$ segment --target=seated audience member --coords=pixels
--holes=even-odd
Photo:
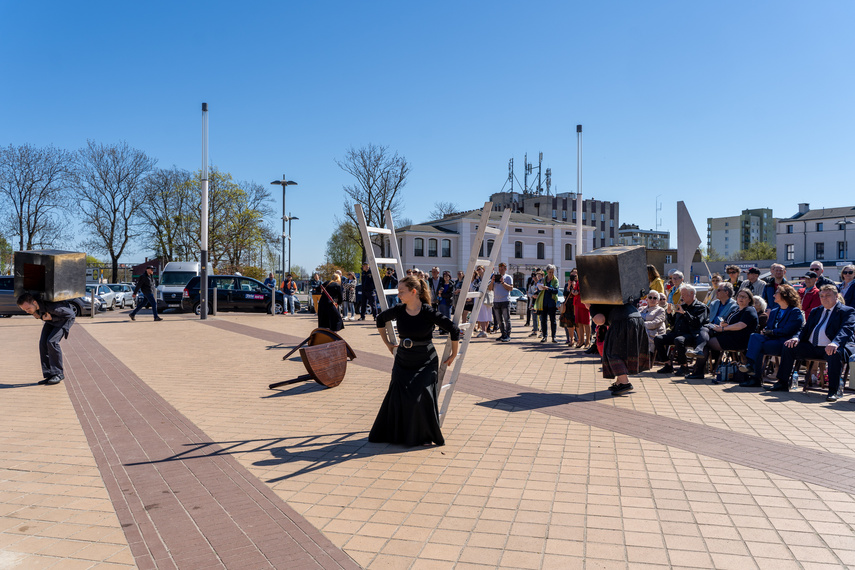
[[[753,305],[758,315],[758,324],[756,332],[759,333],[765,328],[768,320],[767,305],[765,301],[759,295],[753,295]],[[750,292],[750,288],[746,290]]]
[[[647,269],[649,284],[649,289],[656,291],[660,293],[665,293],[664,282],[655,266],[651,265],[647,265]]]
[[[736,309],[737,304],[733,297],[734,293],[734,289],[730,283],[726,282],[719,285],[716,290],[711,290],[710,294],[715,296],[715,300],[709,304],[709,324],[718,324],[724,321],[729,314]]]
[[[716,324],[711,323],[703,326],[699,335],[702,340],[693,351],[696,356],[696,359],[693,372],[685,377],[689,379],[701,379],[705,376],[703,372],[711,352],[719,353],[726,350],[746,350],[749,338],[757,328],[758,316],[753,304],[753,298],[748,291],[743,290],[738,293],[736,298],[737,308],[722,321]],[[722,288],[729,288],[731,283],[723,283]]]
[[[728,279],[732,286],[735,293],[739,291],[741,287],[742,281],[740,278],[741,270],[737,267],[733,265],[729,265],[725,269]]]
[[[669,289],[666,293],[668,303],[674,305],[679,304],[680,297],[678,292],[682,285],[684,277],[683,273],[677,270],[673,270],[670,274],[669,281]]]
[[[838,287],[838,291],[843,297],[845,306],[855,307],[855,285],[853,285],[853,278],[855,278],[855,265],[845,265],[840,272],[842,282]]]
[[[722,282],[721,276],[717,273],[713,273],[710,279],[710,288],[705,297],[703,301],[704,305],[709,308],[713,302],[717,300],[717,294],[718,289]]]
[[[668,361],[667,350],[669,345],[675,345],[676,361],[680,366],[676,374],[684,376],[690,372],[686,364],[686,347],[695,345],[700,329],[707,321],[707,308],[695,298],[695,288],[690,285],[683,285],[680,290],[680,304],[676,305],[675,312],[675,323],[672,331],[654,338],[657,359],[661,361]],[[662,374],[671,374],[676,372],[669,361],[664,367],[656,372]]]
[[[816,273],[811,270],[804,275],[804,286],[799,291],[801,306],[805,315],[810,315],[812,309],[820,305],[819,294],[819,288],[816,286],[818,277]]]
[[[818,278],[816,284],[817,288],[821,288],[823,285],[838,285],[824,275],[824,267],[821,261],[815,260],[810,265],[809,270],[817,274]],[[805,315],[809,314],[806,310]]]
[[[664,294],[658,292],[654,290],[650,290],[647,295],[647,305],[642,309],[640,313],[643,319],[648,337],[650,353],[654,351],[654,337],[658,335],[666,333],[665,316],[665,311],[664,307],[660,306],[660,298],[664,298]]]
[[[766,284],[763,291],[762,296],[767,303],[768,307],[771,307],[774,303],[774,293],[780,285],[789,284],[785,277],[786,273],[786,268],[781,264],[776,263],[771,266],[770,270],[771,276],[766,280]]]
[[[750,267],[747,272],[747,279],[742,281],[740,289],[749,289],[753,296],[762,296],[766,284],[764,280],[759,279],[760,275],[760,270],[755,267]]]
[[[781,285],[775,293],[774,297],[776,305],[768,314],[768,320],[764,329],[758,334],[752,334],[749,338],[746,354],[746,362],[739,367],[740,371],[748,375],[747,379],[739,385],[746,387],[758,387],[762,385],[762,367],[764,354],[780,356],[784,342],[799,333],[804,324],[804,316],[800,308],[800,302],[798,294],[791,285]]]
[[[853,338],[855,331],[855,308],[846,306],[839,301],[837,288],[833,285],[825,285],[820,290],[821,306],[812,311],[805,326],[798,335],[785,341],[777,377],[778,381],[769,389],[773,391],[788,391],[791,375],[796,361],[806,359],[825,360],[827,364],[828,384],[828,394],[826,401],[833,402],[837,400],[843,363],[847,362],[855,349]]]

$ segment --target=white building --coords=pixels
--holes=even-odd
[[[840,207],[811,210],[808,203],[801,203],[798,213],[789,218],[778,219],[776,235],[777,261],[786,265],[807,264],[814,260],[821,260],[827,265],[841,264],[845,262],[851,262],[853,258],[848,245],[849,240],[855,238],[855,207]]]
[[[574,268],[577,234],[575,225],[557,220],[512,212],[497,263],[503,261],[508,265],[508,273],[515,276],[515,283],[519,283],[536,267],[542,268],[553,263],[559,270],[555,273],[563,283],[564,275]],[[465,270],[482,211],[474,210],[433,221],[406,226],[396,230],[398,236],[402,262],[405,268],[418,268],[427,273],[435,265],[441,271],[449,270],[455,277],[458,270]],[[583,226],[583,251],[587,252],[593,249],[595,227]],[[486,241],[486,251],[481,252],[481,258],[489,255],[495,245],[492,239]],[[491,212],[491,224],[498,224],[501,218],[501,212]]]

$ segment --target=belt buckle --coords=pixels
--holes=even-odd
[[[407,338],[402,340],[401,344],[404,348],[409,349],[413,347],[413,342],[411,339]]]

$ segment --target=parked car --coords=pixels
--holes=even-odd
[[[14,276],[0,276],[0,318],[7,318],[16,315],[28,315],[24,311],[17,306],[16,297],[14,290]],[[77,316],[84,313],[84,309],[88,301],[84,303],[83,297],[69,300],[71,306]]]
[[[526,298],[524,292],[517,288],[513,288],[509,293],[509,309],[511,314],[516,314],[517,310],[517,301],[521,298]]]
[[[214,287],[217,291],[217,310],[234,311],[269,311],[271,302],[271,289],[256,279],[234,275],[213,275],[208,277],[209,298],[213,304]],[[200,298],[200,276],[195,276],[189,282],[183,292],[181,307],[183,311],[192,311],[197,315],[201,313]],[[281,314],[284,309],[284,297],[281,291],[276,290],[275,314]]]
[[[116,292],[106,285],[102,284],[87,284],[85,289],[87,296],[94,290],[96,295],[102,299],[106,305],[107,309],[114,310],[117,306],[118,301]]]
[[[160,274],[156,294],[157,310],[162,311],[168,308],[175,308],[181,310],[183,291],[192,278],[200,276],[201,272],[201,262],[168,262]],[[210,264],[208,262],[208,275],[214,275]]]
[[[109,284],[107,285],[116,295],[117,302],[120,309],[124,309],[126,305],[132,308],[135,306],[135,301],[133,293],[133,287],[123,283],[116,284]]]
[[[80,314],[87,315],[91,314],[91,290],[89,290],[85,296],[76,299],[80,301],[80,312],[76,313],[78,317]],[[101,296],[96,294],[95,297],[95,309],[99,312],[107,310],[107,303]]]

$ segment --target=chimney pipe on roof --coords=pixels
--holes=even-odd
[[[798,204],[799,214],[803,214],[807,213],[810,209],[809,207],[809,203],[800,203]]]

